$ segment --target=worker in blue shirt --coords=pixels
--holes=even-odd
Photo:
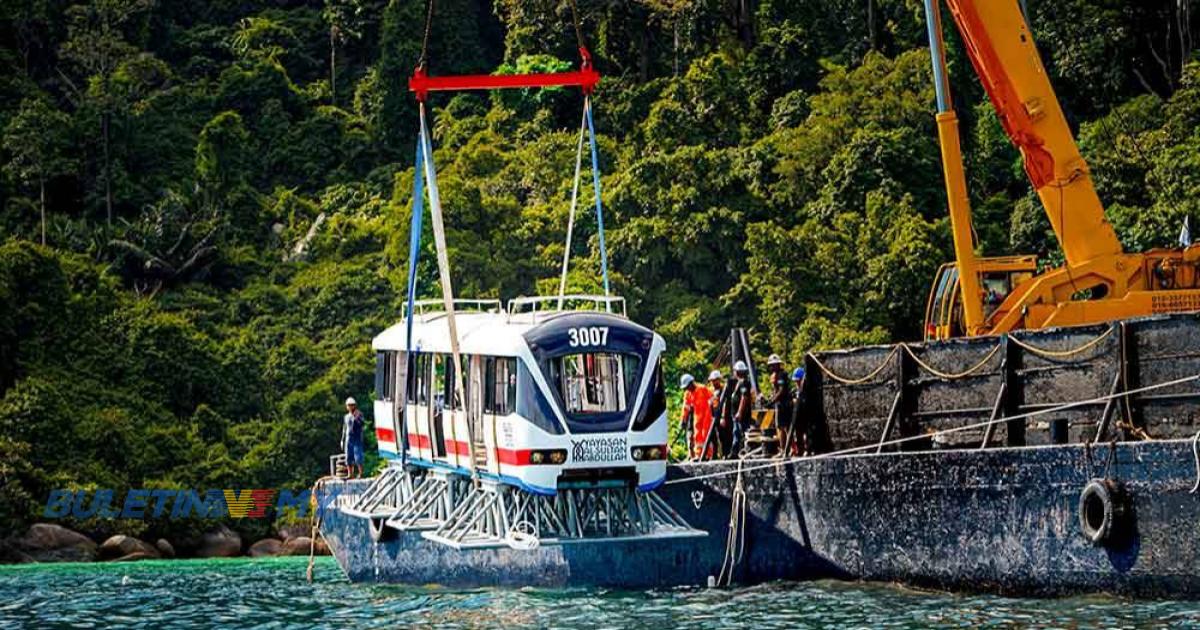
[[[361,478],[363,474],[364,449],[363,440],[364,417],[353,397],[348,397],[345,402],[347,412],[343,419],[342,447],[345,455],[348,472],[352,478]]]

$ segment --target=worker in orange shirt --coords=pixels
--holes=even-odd
[[[693,444],[689,447],[692,458],[703,458],[703,451],[713,422],[711,401],[712,393],[705,385],[696,383],[691,374],[683,374],[680,384],[684,392],[682,420],[686,424],[690,418],[692,429]]]

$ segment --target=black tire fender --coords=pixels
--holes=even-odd
[[[1085,486],[1080,495],[1078,503],[1078,514],[1081,531],[1090,542],[1096,545],[1104,545],[1114,541],[1128,531],[1130,513],[1127,494],[1121,483],[1109,479],[1093,479]]]

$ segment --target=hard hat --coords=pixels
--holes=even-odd
[[[734,363],[734,372],[747,372],[748,370],[747,364],[743,361],[739,360]]]
[[[722,380],[723,376],[720,370],[714,370],[709,374],[708,379],[709,381]]]
[[[680,388],[686,388],[694,383],[694,377],[690,374],[685,373],[681,376],[680,383]]]
[[[805,370],[801,367],[797,367],[792,374],[792,379],[796,381],[804,380],[805,375]]]
[[[775,354],[771,354],[767,361],[767,366],[776,365],[781,365],[783,362],[779,355]]]
[[[350,406],[348,405],[353,405],[357,406],[357,404],[356,400],[352,397],[348,397],[345,402],[345,405]]]

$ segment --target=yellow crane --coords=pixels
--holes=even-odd
[[[926,308],[925,338],[932,339],[1005,333],[1013,330],[1086,324],[1160,313],[1200,311],[1200,246],[1126,254],[1109,221],[1045,70],[1018,0],[945,0],[963,41],[969,58],[1010,140],[1020,151],[1027,174],[1047,214],[1066,261],[1062,266],[1039,273],[1036,256],[981,257],[976,255],[957,121],[948,85],[938,0],[924,0],[938,109],[936,117],[956,260],[941,267],[934,282]]]

